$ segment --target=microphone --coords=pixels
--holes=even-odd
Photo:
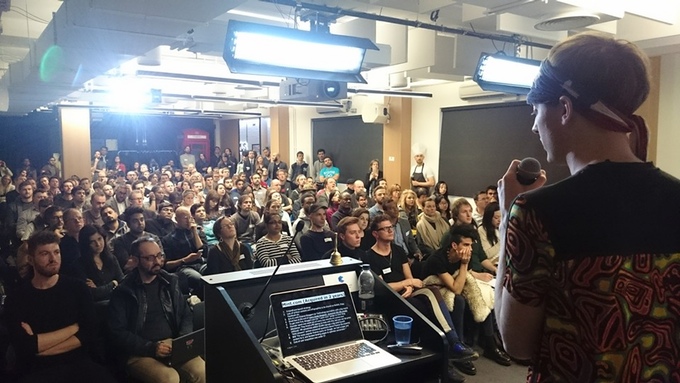
[[[245,302],[239,305],[239,311],[243,317],[246,321],[250,321],[255,315],[255,308],[264,294],[267,288],[272,280],[274,276],[280,268],[281,263],[276,262],[278,263],[276,267],[271,275],[268,279],[260,293],[255,301],[255,303]],[[301,220],[299,220],[295,227],[295,233],[283,256],[285,257],[288,253],[294,243],[296,236],[301,233],[304,227],[304,222]]]
[[[527,157],[522,160],[518,166],[517,171],[516,177],[520,184],[525,185],[530,185],[534,183],[541,174],[541,165],[539,161],[531,157]]]

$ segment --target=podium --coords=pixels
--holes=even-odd
[[[275,292],[305,288],[344,281],[349,283],[355,303],[357,302],[356,283],[357,276],[361,269],[361,262],[352,258],[343,257],[343,265],[333,266],[326,260],[281,266],[254,310],[254,315],[248,321],[240,314],[240,308],[247,304],[253,304],[273,271],[274,267],[241,271],[202,277],[205,284],[205,317],[206,375],[208,383],[227,382],[254,382],[259,383],[288,382],[287,378],[278,370],[271,358],[259,342],[262,337],[274,335],[275,326],[269,314],[269,295]],[[448,345],[444,333],[385,283],[376,276],[375,281],[375,295],[372,312],[383,314],[388,323],[394,315],[407,315],[413,317],[412,341],[418,341],[423,348],[422,355],[395,355],[403,361],[396,365],[339,380],[339,382],[374,382],[378,379],[388,379],[389,383],[402,382],[429,382],[446,381],[447,371],[447,353]],[[389,343],[384,342],[377,345],[384,347]]]

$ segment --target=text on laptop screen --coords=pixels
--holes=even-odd
[[[286,356],[345,342],[362,339],[362,335],[357,320],[351,297],[345,285],[338,285],[335,287],[331,286],[295,291],[272,296],[271,298],[283,354]]]

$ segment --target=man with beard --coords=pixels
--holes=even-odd
[[[161,238],[169,234],[175,230],[176,225],[173,220],[174,210],[172,203],[163,200],[158,206],[158,213],[155,219],[145,220],[146,231],[154,234]]]
[[[95,311],[90,293],[84,283],[60,274],[61,256],[58,236],[52,231],[42,231],[37,233],[28,240],[28,261],[33,270],[33,276],[7,297],[6,308],[8,331],[21,365],[25,368],[21,382],[115,382],[105,368],[93,362],[85,351],[95,329]]]
[[[63,181],[61,187],[61,192],[53,198],[54,204],[61,207],[62,209],[66,209],[72,206],[73,196],[72,192],[75,186],[73,180],[69,179]]]
[[[179,288],[178,277],[163,270],[165,255],[157,242],[150,237],[143,236],[132,243],[130,253],[134,270],[126,276],[110,297],[108,322],[113,344],[118,350],[118,355],[124,358],[127,372],[135,381],[180,383],[179,369],[195,383],[205,383],[205,362],[198,356],[179,366],[168,367],[163,361],[172,356],[172,346],[171,339],[190,333],[193,329],[192,315],[185,298]]]
[[[125,234],[130,230],[126,222],[119,219],[119,216],[113,207],[107,205],[102,208],[100,213],[104,224],[102,226],[106,234],[106,242],[109,250],[113,251],[112,245],[112,241],[116,238],[121,236]]]
[[[106,204],[106,198],[105,194],[101,191],[97,191],[91,194],[90,201],[90,208],[83,213],[85,223],[98,226],[103,226],[103,219],[101,214],[101,210]]]
[[[130,254],[132,243],[139,238],[143,236],[147,236],[152,238],[159,244],[161,243],[160,239],[155,235],[145,231],[145,224],[144,209],[140,207],[129,207],[124,214],[129,230],[130,231],[116,238],[111,241],[111,246],[113,250],[113,254],[118,261],[122,270],[126,273],[130,272],[133,266],[133,262],[130,258]]]

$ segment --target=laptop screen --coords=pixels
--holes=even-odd
[[[347,285],[343,283],[335,285],[316,287],[272,294],[270,299],[281,346],[281,350],[284,357],[363,338],[358,321],[350,292]]]

